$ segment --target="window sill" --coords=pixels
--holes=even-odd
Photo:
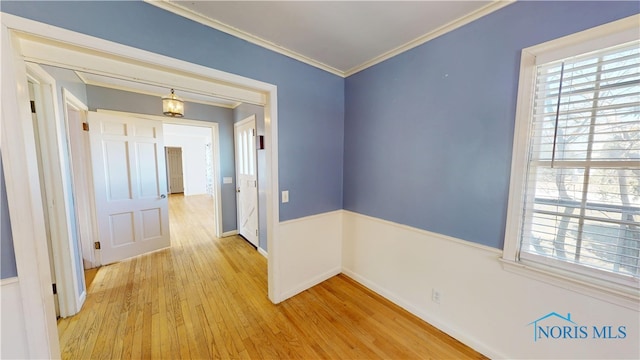
[[[601,300],[613,304],[637,311],[640,309],[640,290],[632,289],[628,287],[607,282],[589,277],[554,268],[542,267],[532,263],[524,263],[500,258],[503,269],[512,273],[540,281]]]

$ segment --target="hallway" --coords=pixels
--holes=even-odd
[[[207,358],[360,358],[484,358],[480,354],[362,287],[344,275],[339,275],[278,305],[273,305],[267,297],[267,260],[245,241],[236,236],[219,239],[215,237],[212,200],[208,195],[193,196],[171,195],[170,212],[172,247],[100,268],[88,290],[87,301],[79,315],[58,321],[63,359],[167,358],[172,359]]]

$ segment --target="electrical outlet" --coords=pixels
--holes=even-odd
[[[440,304],[441,299],[441,295],[440,291],[434,288],[432,290],[432,301],[438,304]]]

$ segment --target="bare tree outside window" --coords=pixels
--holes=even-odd
[[[538,66],[529,167],[526,192],[525,214],[520,251],[521,257],[532,255],[638,278],[640,274],[640,49],[638,42],[593,53]]]

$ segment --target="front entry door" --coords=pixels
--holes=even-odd
[[[168,215],[168,206],[162,126],[162,122],[158,121],[118,115],[90,112],[88,117],[90,126],[90,136],[98,225],[102,264],[107,264],[138,255],[170,246]]]
[[[237,219],[238,232],[251,243],[258,248],[258,204],[257,181],[256,151],[255,122],[255,115],[234,124],[234,129],[236,169],[237,214]]]

